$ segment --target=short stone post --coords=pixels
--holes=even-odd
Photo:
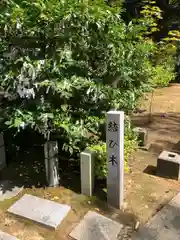
[[[142,147],[146,145],[147,143],[148,134],[147,129],[139,127],[135,127],[133,130],[133,132],[137,135],[137,139],[140,147],[141,146]]]
[[[48,186],[55,187],[59,185],[59,178],[58,155],[58,143],[55,141],[49,141],[44,144],[45,163],[46,174],[46,178],[48,185]]]
[[[93,192],[94,184],[94,153],[91,151],[87,149],[84,150],[86,151],[81,152],[80,157],[80,162],[81,170],[80,168],[81,174],[81,193],[87,196],[92,196]]]
[[[121,208],[123,204],[124,190],[124,112],[122,111],[109,111],[107,114],[107,121],[106,136],[107,158],[108,169],[107,182],[107,203],[117,208]]]
[[[0,170],[1,170],[6,167],[6,156],[5,151],[4,140],[3,133],[0,133]]]

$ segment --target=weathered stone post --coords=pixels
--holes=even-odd
[[[81,170],[80,168],[81,174],[81,193],[87,196],[92,196],[93,192],[94,184],[94,153],[91,151],[87,149],[86,149],[80,154],[80,158]]]
[[[58,143],[55,141],[49,141],[44,144],[45,163],[46,175],[46,179],[49,187],[50,186],[55,187],[59,185],[59,178],[58,155]]]
[[[6,167],[6,156],[5,151],[4,140],[3,133],[0,133],[0,170],[1,170]]]
[[[123,204],[124,190],[124,112],[122,111],[109,111],[107,114],[107,122],[106,135],[107,157],[108,170],[107,183],[107,203],[117,208],[121,208]]]

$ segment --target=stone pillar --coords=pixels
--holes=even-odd
[[[120,111],[109,111],[107,114],[106,140],[107,154],[108,173],[107,178],[107,203],[117,208],[121,208],[123,204],[124,186],[124,112]]]
[[[0,170],[2,170],[5,166],[6,168],[6,160],[5,149],[4,142],[3,133],[0,133]]]
[[[147,129],[139,127],[135,127],[133,130],[133,132],[137,135],[137,139],[139,144],[139,146],[143,147],[144,146],[147,144],[148,133]]]
[[[59,178],[58,155],[58,143],[55,141],[47,141],[44,146],[45,162],[46,178],[48,185],[48,186],[55,187],[59,185]]]
[[[80,157],[80,161],[81,167],[80,172],[81,170],[81,193],[87,196],[92,196],[93,192],[94,184],[94,153],[87,149],[83,152],[81,152]]]

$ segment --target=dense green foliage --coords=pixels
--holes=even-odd
[[[1,128],[15,128],[19,131],[27,126],[44,135],[45,139],[60,138],[62,145],[62,149],[72,154],[76,154],[82,149],[89,145],[95,144],[103,137],[99,127],[104,123],[106,112],[111,109],[122,109],[128,114],[135,108],[139,97],[153,85],[163,81],[162,71],[167,67],[167,57],[164,61],[163,66],[156,64],[155,58],[157,46],[149,37],[149,33],[154,32],[156,21],[149,13],[149,9],[145,8],[143,17],[137,21],[130,21],[127,25],[121,16],[121,9],[115,5],[111,6],[100,0],[68,0],[64,1],[54,0],[30,0],[26,1],[14,0],[1,1],[0,28],[0,89],[7,93],[3,104],[1,113],[3,121],[1,123]],[[165,82],[169,81],[172,76],[171,72],[167,74]],[[159,11],[157,15],[154,10],[154,15],[161,16]],[[127,136],[126,143],[130,140]]]
[[[177,76],[180,77],[180,41],[177,45],[177,49],[176,58],[176,68]]]
[[[159,19],[158,24],[159,31],[155,36],[157,40],[161,39],[167,36],[169,31],[171,30],[175,30],[179,29],[180,23],[180,13],[179,15],[180,9],[180,1],[178,0],[125,0],[126,4],[127,12],[126,16],[130,15],[129,19],[136,17],[140,17],[141,15],[142,8],[147,5],[152,6],[151,8],[151,12],[158,10],[153,7],[156,6],[160,9],[162,18]]]
[[[175,79],[175,61],[176,47],[173,42],[175,38],[174,34],[177,35],[177,31],[176,33],[171,31],[166,37],[162,39],[158,42],[154,42],[155,46],[154,47],[153,57],[152,55],[149,69],[152,73],[151,77],[151,81],[154,87],[161,87],[166,86],[170,83],[169,82]],[[157,6],[156,5],[156,1],[144,1],[144,5],[146,2],[146,5],[142,6],[142,10],[141,10],[140,14],[147,19],[148,19],[149,25],[149,30],[147,33],[152,39],[159,34],[160,34],[161,30],[160,23],[163,19],[163,11]]]
[[[58,134],[64,141],[63,148],[71,153],[86,145],[98,132],[99,125],[104,120],[105,114],[109,109],[122,109],[127,112],[132,110],[136,104],[136,100],[141,94],[148,82],[149,74],[145,66],[153,49],[153,43],[143,40],[142,36],[145,29],[139,25],[130,23],[127,27],[120,17],[118,9],[110,7],[102,1],[87,1],[77,1],[38,0],[34,1],[9,1],[1,15],[2,36],[1,34],[1,51],[2,55],[0,67],[1,71],[0,80],[2,88],[9,93],[9,97],[5,104],[4,113],[5,124],[10,127],[22,128],[28,126],[44,134],[47,138],[54,133]],[[27,50],[30,46],[37,49],[33,54]]]
[[[174,44],[175,47],[180,40],[180,0],[153,0],[155,1],[149,0],[126,0],[127,4],[125,5],[127,10],[126,15],[125,13],[125,18],[129,20],[136,18],[142,17],[142,13],[151,16],[151,19],[156,18],[156,22],[152,26],[154,30],[151,35],[156,42],[160,42],[165,40]],[[168,84],[168,79],[173,80],[175,76],[174,75],[174,66],[170,65],[167,69],[161,66],[157,66],[157,68],[153,72],[158,75],[155,78],[155,82],[163,86]],[[172,59],[176,60],[177,68],[176,66],[177,79],[180,76],[179,71],[179,65],[178,61],[179,57],[179,52],[178,50],[174,59],[175,54],[168,55],[168,58],[172,57],[171,61],[172,63]],[[168,76],[164,81],[162,77],[164,69],[164,75]],[[166,55],[162,55],[161,58],[165,56],[165,60],[170,61],[166,57]]]
[[[176,74],[175,73],[175,59],[176,49],[175,45],[174,45],[170,43],[158,43],[152,59],[153,69],[151,66],[152,71],[151,80],[154,87],[159,87],[168,86],[169,82],[175,79]]]

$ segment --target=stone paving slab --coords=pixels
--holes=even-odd
[[[70,234],[70,237],[77,240],[116,240],[118,235],[122,229],[123,225],[114,221],[95,212],[91,211],[89,211],[85,216],[84,218],[75,228]]]
[[[23,190],[23,186],[15,186],[17,185],[12,182],[13,181],[7,180],[2,180],[4,181],[0,181],[0,201],[5,201],[3,200],[9,199],[16,196],[17,195]]]
[[[58,226],[66,216],[70,210],[71,208],[70,206],[43,199],[30,195],[26,194],[21,198],[14,204],[8,209],[8,212],[24,218],[29,219],[36,222],[44,225],[45,226],[50,227],[54,229],[56,229]]]
[[[0,232],[0,240],[19,240],[17,238],[13,237],[13,236],[1,231]]]
[[[179,240],[180,238],[180,193],[176,196],[155,215],[145,226],[141,226],[138,231],[133,237],[132,240]]]

